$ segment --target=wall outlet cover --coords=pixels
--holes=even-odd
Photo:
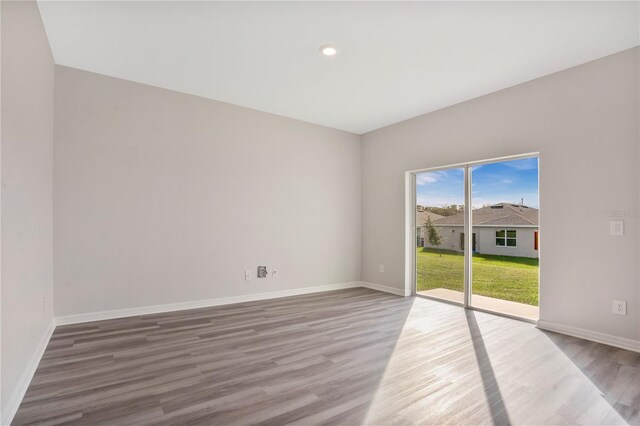
[[[617,300],[613,300],[612,311],[614,314],[621,315],[626,315],[627,313],[626,301]]]
[[[617,236],[622,236],[624,233],[624,222],[622,221],[610,221],[610,235]]]
[[[245,280],[251,280],[252,278],[251,270],[245,270]]]

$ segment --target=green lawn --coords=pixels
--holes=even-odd
[[[472,293],[480,295],[538,306],[538,270],[539,260],[530,258],[474,254],[472,264],[473,274]],[[463,291],[464,273],[464,256],[460,253],[443,250],[441,256],[434,250],[417,248],[417,291],[441,288]]]

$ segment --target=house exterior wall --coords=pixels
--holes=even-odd
[[[535,249],[534,240],[534,233],[539,229],[532,227],[509,227],[505,228],[499,227],[474,227],[474,233],[476,233],[476,252],[483,254],[537,258],[539,253]],[[496,236],[496,230],[509,229],[516,230],[516,246],[512,247],[496,246],[495,240]]]
[[[463,248],[460,243],[460,234],[464,232],[464,226],[436,226],[442,238],[442,242],[440,248],[444,250],[449,250],[462,251]],[[432,248],[435,246],[428,244],[428,238],[427,234],[426,227],[420,227],[421,237],[424,238],[425,245],[423,246]]]
[[[476,226],[474,230],[476,241],[476,252],[482,254],[522,257],[537,258],[539,251],[535,249],[534,240],[537,227],[482,227]],[[442,237],[441,249],[446,250],[463,251],[459,236],[464,232],[464,227],[460,226],[436,226]],[[512,229],[517,231],[516,238],[516,246],[512,247],[496,246],[495,241],[496,230],[497,231],[503,229]],[[424,238],[424,246],[434,248],[434,246],[429,244],[427,236],[426,227],[418,227],[418,234],[419,238]]]

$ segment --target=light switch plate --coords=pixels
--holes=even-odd
[[[379,267],[379,271],[380,273],[384,273],[385,272],[385,268],[383,264],[380,264]]]
[[[623,315],[623,316],[627,314],[626,303],[626,301],[617,300],[613,300],[612,311],[615,314],[619,315]]]
[[[622,236],[624,233],[624,222],[622,221],[610,221],[610,235],[615,236]]]

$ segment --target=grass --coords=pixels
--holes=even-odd
[[[480,295],[537,306],[538,302],[538,259],[530,258],[474,254],[472,262],[473,277],[472,288],[472,293]],[[463,291],[464,275],[464,257],[462,253],[441,250],[441,257],[435,249],[417,249],[417,290],[421,291],[440,288]]]

